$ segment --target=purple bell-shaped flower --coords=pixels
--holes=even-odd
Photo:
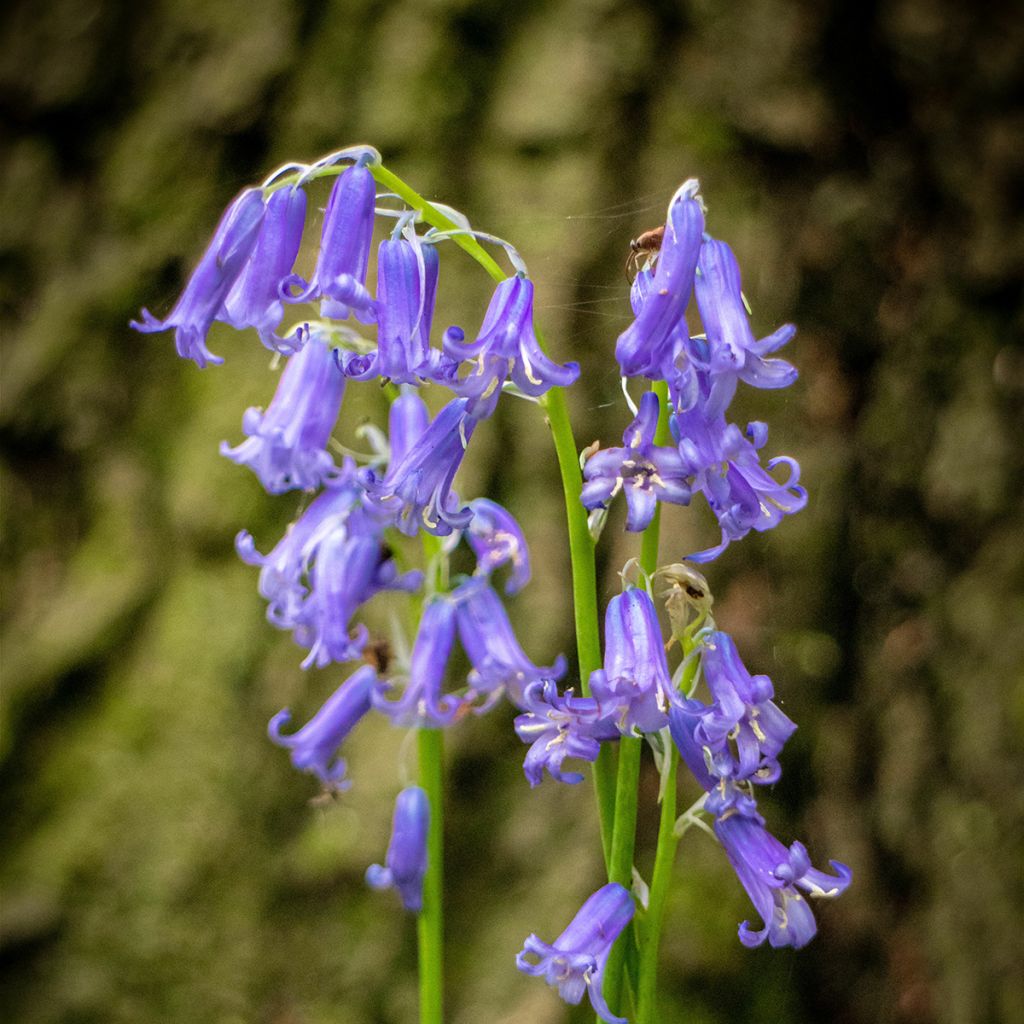
[[[401,791],[396,798],[391,838],[385,858],[385,865],[373,864],[366,870],[366,883],[376,890],[396,888],[406,910],[418,913],[422,910],[423,894],[423,882],[427,868],[427,842],[430,814],[429,800],[425,791],[416,785]]]

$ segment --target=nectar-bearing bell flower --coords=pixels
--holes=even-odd
[[[813,913],[804,894],[814,898],[827,899],[839,896],[850,884],[853,875],[848,867],[835,861],[830,862],[834,875],[812,868],[806,848],[796,841],[788,849],[765,829],[761,815],[741,813],[730,808],[714,821],[714,830],[730,862],[762,920],[763,928],[756,930],[746,921],[739,926],[739,939],[748,947],[759,946],[767,939],[771,946],[801,948],[813,938],[817,929]]]
[[[396,798],[391,837],[385,859],[385,865],[373,864],[366,871],[366,883],[376,890],[395,888],[398,892],[404,907],[411,912],[418,913],[422,910],[423,884],[428,862],[427,842],[430,814],[429,800],[425,791],[417,786],[410,786],[400,792]]]
[[[700,359],[701,350],[694,346],[690,357],[709,374],[714,383],[705,410],[708,416],[723,412],[731,400],[738,379],[757,388],[775,389],[787,387],[795,381],[798,375],[796,368],[785,360],[763,358],[790,342],[797,329],[791,324],[786,324],[759,342],[755,339],[742,298],[740,272],[735,256],[727,243],[708,238],[701,246],[695,288],[695,294],[707,341],[705,360]]]
[[[507,564],[511,564],[511,572],[504,588],[506,594],[511,595],[520,591],[529,581],[531,574],[529,552],[524,534],[516,519],[502,506],[488,498],[477,498],[470,503],[472,518],[465,536],[477,558],[477,573],[488,576],[495,570]]]
[[[456,473],[460,465],[475,423],[467,414],[467,399],[461,398],[452,401],[442,408],[426,430],[396,463],[393,457],[383,478],[369,470],[365,472],[365,484],[371,506],[388,517],[390,524],[409,536],[414,536],[420,528],[436,536],[446,536],[469,525],[472,518],[471,509],[463,506],[451,488]]]
[[[346,789],[351,784],[345,780],[346,764],[344,760],[335,756],[341,743],[371,707],[371,694],[376,681],[376,674],[371,666],[365,666],[354,673],[335,691],[307,724],[292,735],[283,735],[281,730],[290,720],[290,710],[284,709],[272,718],[268,727],[269,738],[276,744],[291,750],[291,761],[295,768],[316,775],[326,788],[338,790]]]
[[[440,728],[451,724],[467,707],[466,701],[455,694],[441,694],[444,680],[455,637],[455,610],[452,601],[444,596],[436,596],[425,605],[411,656],[408,679],[403,693],[396,701],[385,697],[386,689],[378,687],[372,698],[375,707],[390,718],[394,725],[403,727]]]
[[[694,178],[683,184],[670,203],[663,241],[653,275],[633,295],[634,305],[639,307],[634,322],[618,337],[615,353],[624,377],[646,376],[655,379],[663,379],[665,361],[671,357],[674,342],[680,331],[686,332],[685,311],[691,295],[704,229],[704,215],[700,201],[696,197],[699,184]]]
[[[484,578],[476,577],[460,585],[452,594],[456,609],[456,620],[459,638],[472,666],[468,681],[474,694],[499,696],[503,690],[515,705],[522,707],[526,688],[535,681],[560,679],[566,671],[566,660],[560,655],[552,666],[538,666],[533,664],[519,645],[501,600]]]
[[[397,467],[417,442],[426,432],[430,424],[429,410],[416,389],[409,386],[403,386],[398,397],[391,404],[389,412],[388,432],[389,466]]]
[[[609,883],[589,897],[564,932],[549,946],[532,933],[526,940],[516,962],[519,970],[534,977],[544,977],[549,985],[558,988],[561,998],[571,1005],[578,1005],[586,992],[597,1015],[608,1024],[626,1024],[626,1019],[615,1016],[606,1004],[601,990],[606,966],[612,946],[634,915],[635,908],[632,896],[624,887],[616,883]]]
[[[243,430],[248,439],[233,448],[222,441],[221,454],[240,465],[249,465],[269,493],[278,494],[294,489],[313,490],[334,477],[338,471],[326,445],[337,420],[344,391],[345,379],[336,363],[331,349],[314,330],[301,349],[287,360],[275,394],[266,411],[250,407],[243,418]]]
[[[504,383],[510,379],[526,396],[539,397],[555,386],[567,387],[579,379],[578,363],[557,364],[544,353],[537,339],[533,325],[534,284],[531,280],[520,274],[500,282],[496,287],[477,338],[473,342],[465,341],[460,329],[449,329],[443,340],[445,354],[457,361],[472,360],[473,364],[467,375],[448,384],[454,392],[469,400],[468,412],[475,419],[488,418],[494,410]]]
[[[254,327],[264,345],[273,350],[287,352],[291,350],[291,337],[287,341],[275,335],[283,316],[283,305],[280,296],[280,284],[291,272],[300,248],[306,212],[306,194],[300,187],[285,187],[271,194],[266,204],[266,212],[251,256],[227,296],[218,318],[239,330]]]
[[[617,726],[593,697],[575,697],[570,690],[560,695],[554,681],[535,681],[526,687],[521,704],[524,712],[515,719],[515,730],[521,741],[531,745],[523,764],[524,773],[531,787],[541,785],[545,771],[556,781],[577,785],[585,777],[579,772],[563,772],[562,764],[568,757],[592,763],[598,758],[601,742],[618,739],[620,734]]]
[[[308,283],[296,274],[290,274],[281,284],[280,293],[285,302],[300,303],[321,299],[321,314],[331,319],[347,319],[351,310],[363,323],[373,323],[376,316],[374,300],[365,287],[365,281],[374,222],[375,185],[372,173],[363,166],[355,165],[343,171],[333,186],[324,215],[320,249],[314,274]]]
[[[222,217],[207,249],[170,314],[163,320],[158,320],[146,308],[141,311],[141,321],[132,321],[130,326],[143,333],[152,333],[174,328],[177,351],[180,357],[192,359],[201,369],[209,363],[220,364],[224,359],[213,354],[206,346],[206,336],[213,322],[217,318],[233,285],[243,271],[256,243],[265,212],[262,190],[250,188],[243,191],[230,205]]]
[[[590,680],[591,691],[606,711],[611,714],[623,733],[639,732],[646,733],[658,732],[668,724],[667,716],[673,690],[656,609],[646,590],[632,588],[613,598],[606,609],[604,661],[603,668],[592,673]]]
[[[624,447],[599,450],[588,459],[584,466],[584,485],[581,495],[582,504],[588,509],[605,508],[619,491],[624,491],[628,507],[627,530],[641,532],[650,524],[659,500],[684,505],[689,504],[691,492],[687,481],[688,467],[676,448],[654,445],[654,440],[659,414],[659,399],[655,393],[648,391],[641,398],[638,414],[623,435]]]
[[[320,542],[347,520],[358,503],[362,490],[357,481],[354,460],[347,459],[338,475],[322,493],[315,498],[268,555],[258,553],[251,533],[243,530],[237,535],[235,543],[238,556],[248,564],[260,567],[259,592],[268,603],[267,618],[275,627],[288,629],[292,627],[308,593],[305,577]]]

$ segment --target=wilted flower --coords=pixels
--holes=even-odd
[[[249,466],[269,493],[275,494],[298,488],[309,490],[317,488],[338,472],[326,446],[338,416],[344,391],[345,378],[337,367],[330,348],[315,330],[298,353],[288,358],[273,399],[265,412],[257,408],[248,409],[243,418],[243,430],[249,438],[234,448],[222,441],[220,453],[238,464]]]
[[[596,1014],[609,1024],[626,1024],[626,1019],[615,1016],[606,1004],[601,990],[605,968],[613,944],[633,917],[635,909],[632,897],[624,887],[616,883],[609,883],[589,897],[567,928],[550,946],[533,934],[526,939],[523,949],[517,956],[517,968],[530,976],[543,976],[551,987],[557,986],[562,999],[572,1005],[578,1005],[586,991]]]
[[[418,913],[422,910],[423,882],[427,868],[427,842],[430,813],[429,799],[425,791],[416,785],[401,791],[396,798],[391,839],[386,853],[385,866],[373,864],[366,871],[366,881],[372,888],[380,890],[396,888],[406,910]]]
[[[208,363],[220,364],[224,360],[210,352],[206,345],[206,337],[212,323],[218,316],[231,288],[243,270],[255,246],[265,210],[261,189],[251,188],[243,191],[230,205],[222,217],[207,249],[171,313],[163,320],[157,320],[146,308],[141,311],[142,322],[132,321],[131,326],[144,334],[174,328],[177,352],[180,356],[192,359],[201,369]]]
[[[339,746],[352,729],[371,707],[370,698],[377,677],[372,667],[366,666],[359,669],[340,686],[308,723],[293,735],[282,735],[281,729],[291,718],[288,708],[272,717],[268,727],[268,734],[273,742],[291,750],[291,761],[296,768],[316,775],[326,787],[341,790],[351,785],[344,780],[346,765],[344,759],[334,758]]]

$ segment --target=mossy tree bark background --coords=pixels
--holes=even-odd
[[[742,411],[772,423],[772,448],[800,459],[812,505],[768,536],[745,540],[711,568],[720,625],[735,634],[751,670],[769,672],[799,730],[767,808],[773,831],[854,866],[854,888],[821,912],[821,935],[801,954],[744,951],[734,929],[751,911],[721,852],[699,834],[685,837],[664,940],[665,1021],[1011,1022],[1019,1012],[1024,700],[1024,370],[1020,297],[1024,239],[1012,215],[1022,178],[1021,25],[1008,6],[910,0],[873,3],[464,2],[314,3],[208,0],[153,5],[54,0],[7,6],[0,69],[8,131],[2,160],[4,587],[3,592],[2,1002],[13,1019],[37,1022],[392,1022],[415,1018],[414,930],[397,909],[362,887],[364,865],[382,856],[403,749],[386,726],[362,728],[347,751],[357,786],[331,807],[308,807],[312,788],[263,737],[266,720],[285,703],[305,715],[338,683],[338,672],[300,673],[298,650],[264,624],[253,571],[233,557],[232,535],[244,526],[266,547],[296,511],[216,454],[221,438],[237,440],[243,407],[267,402],[271,381],[256,339],[214,334],[227,365],[201,372],[176,360],[169,336],[139,337],[126,328],[142,303],[165,313],[230,196],[278,163],[366,140],[407,180],[518,243],[538,280],[539,316],[557,356],[581,360],[584,379],[568,394],[581,442],[618,437],[613,341],[629,318],[623,265],[630,237],[655,224],[682,178],[701,177],[712,231],[735,246],[761,331],[793,318],[801,330],[790,351],[803,376],[791,394],[756,393]],[[601,876],[589,787],[527,789],[508,711],[459,728],[451,740],[449,1019],[454,1022],[566,1020],[563,1004],[514,969],[513,956],[527,932],[555,935]],[[510,401],[475,439],[462,492],[495,494],[520,515],[535,545],[536,581],[511,608],[538,661],[571,647],[566,557],[553,451],[535,409]],[[490,285],[459,253],[444,254],[442,320],[477,327]],[[673,560],[713,538],[707,515],[671,510],[662,553]],[[624,535],[605,544],[604,587],[632,551]],[[346,429],[381,410],[365,395],[345,407]],[[658,823],[641,819],[644,871]]]

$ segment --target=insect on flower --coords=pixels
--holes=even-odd
[[[645,257],[649,258],[661,250],[665,232],[665,224],[645,231],[629,242],[630,252],[626,265],[627,277],[631,268],[636,270]]]

